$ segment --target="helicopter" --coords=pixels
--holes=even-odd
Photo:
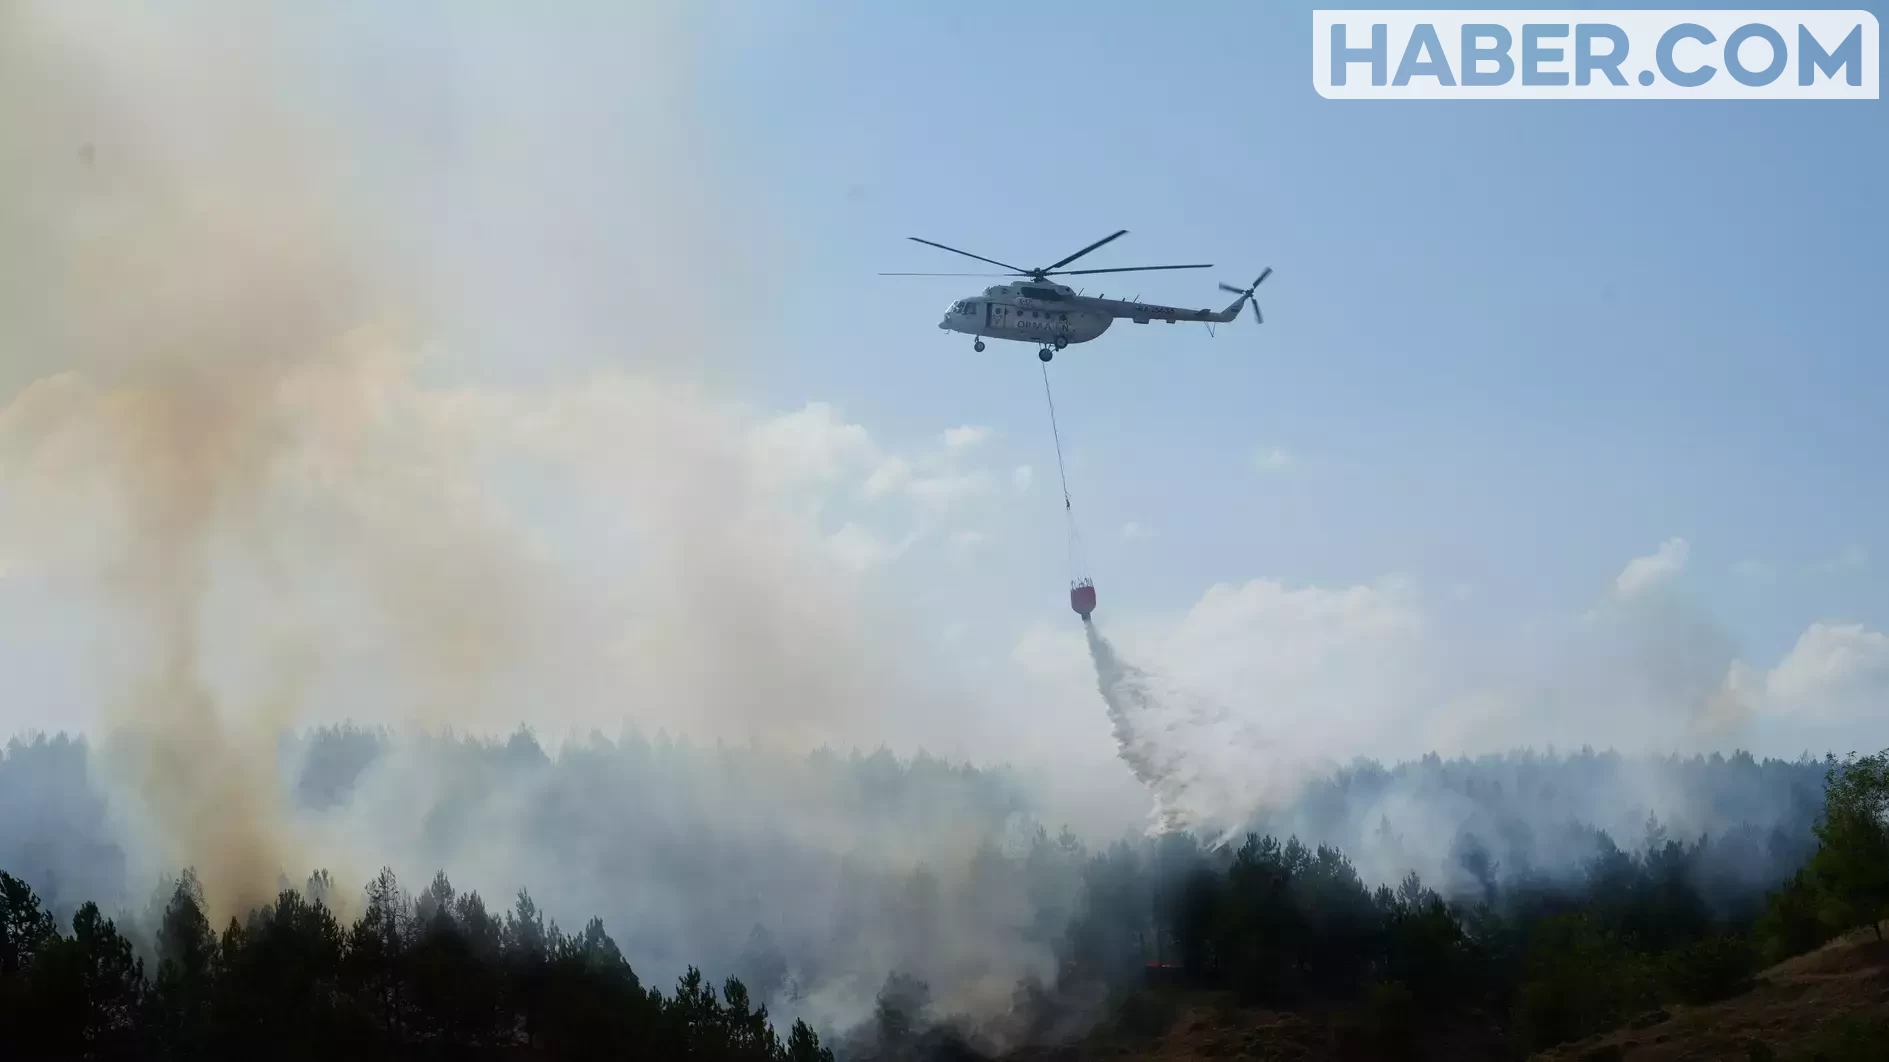
[[[1211,263],[1070,270],[1063,267],[1127,233],[1120,230],[1044,268],[1025,269],[918,237],[907,239],[1008,269],[1010,273],[880,273],[884,276],[1014,276],[1028,279],[986,288],[980,296],[955,301],[938,325],[940,329],[974,336],[973,350],[983,352],[986,338],[1036,343],[1040,361],[1047,362],[1068,345],[1098,339],[1118,317],[1142,325],[1154,320],[1203,322],[1209,326],[1234,321],[1250,301],[1256,322],[1264,321],[1253,295],[1255,288],[1273,272],[1270,266],[1245,290],[1220,282],[1220,289],[1239,296],[1223,310],[1194,309],[1085,295],[1048,277],[1154,270],[1212,268]]]

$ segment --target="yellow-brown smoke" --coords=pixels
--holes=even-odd
[[[195,865],[220,915],[272,897],[280,875],[308,868],[283,812],[273,740],[299,709],[323,641],[310,636],[309,567],[358,561],[392,638],[450,687],[474,684],[518,642],[514,544],[454,505],[439,479],[422,474],[426,453],[387,445],[378,397],[410,367],[390,321],[400,286],[362,252],[363,219],[349,214],[324,129],[271,87],[272,26],[229,10],[220,21],[168,27],[160,15],[127,8],[10,4],[0,11],[0,182],[0,343],[5,344],[0,443],[12,534],[45,563],[101,580],[136,638],[100,655],[99,669],[126,676],[110,709],[114,783],[139,797],[165,851]],[[235,568],[243,591],[243,640],[213,644],[202,635]],[[219,681],[219,652],[260,673],[246,684]],[[344,527],[355,555],[317,540]]]
[[[796,744],[897,739],[888,705],[928,720],[954,718],[899,682],[886,628],[859,614],[756,449],[751,417],[714,397],[715,375],[739,374],[741,348],[726,333],[765,294],[745,295],[747,226],[730,223],[695,164],[680,107],[676,9],[627,9],[607,35],[586,15],[513,22],[505,9],[445,4],[361,21],[301,6],[225,3],[145,11],[113,4],[17,3],[0,8],[0,548],[123,621],[100,635],[96,685],[109,692],[108,731],[107,784],[161,871],[194,865],[219,920],[326,866],[348,892],[396,854],[299,818],[285,804],[275,741],[305,714],[464,728],[635,723]],[[528,493],[575,484],[610,520],[540,519],[589,543],[590,553],[561,555],[531,504],[504,497],[521,478]]]

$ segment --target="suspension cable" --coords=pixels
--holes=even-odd
[[[1067,553],[1072,607],[1088,622],[1090,610],[1094,608],[1094,590],[1086,572],[1087,561],[1081,535],[1074,514],[1068,486],[1067,475],[1052,391],[1048,377],[1047,362],[1042,367],[1045,393],[1057,458],[1059,482],[1062,489],[1068,538]]]
[[[1047,362],[1040,364],[1042,371],[1053,436],[1058,463],[1059,475],[1066,511],[1072,514],[1072,510],[1056,419],[1053,398],[1047,374]]]

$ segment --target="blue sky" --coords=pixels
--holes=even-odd
[[[1546,607],[1594,593],[1629,558],[1676,534],[1691,541],[1695,589],[1762,655],[1782,654],[1809,619],[1830,614],[1888,624],[1881,562],[1830,575],[1816,571],[1856,546],[1880,561],[1889,520],[1878,462],[1889,445],[1881,323],[1889,116],[1884,103],[1355,103],[1323,100],[1311,87],[1310,5],[1194,3],[1160,14],[1135,3],[881,5],[815,4],[744,44],[708,88],[729,128],[715,141],[727,165],[766,174],[754,183],[796,250],[771,277],[777,353],[763,385],[782,402],[818,396],[887,434],[959,420],[992,425],[1016,460],[1047,467],[1047,433],[1031,350],[997,343],[983,354],[932,327],[944,305],[985,283],[975,278],[879,278],[877,271],[978,268],[903,239],[916,234],[1010,261],[1050,261],[1118,227],[1132,231],[1086,265],[1213,261],[1215,270],[1110,280],[1151,298],[1219,306],[1215,280],[1247,282],[1268,264],[1264,327],[1121,327],[1052,365],[1070,440],[1087,461],[1074,486],[1088,537],[1107,541],[1129,519],[1159,530],[1147,549],[1096,548],[1105,600],[1179,606],[1215,580],[1363,581],[1393,570],[1438,584],[1473,583]],[[1277,445],[1301,459],[1285,476],[1255,468],[1254,452]],[[1750,560],[1776,571],[1774,581],[1739,580],[1734,567]]]
[[[903,735],[953,749],[1111,750],[1065,593],[1065,542],[1038,364],[1027,344],[972,345],[934,327],[944,307],[990,281],[876,274],[975,267],[907,235],[1025,264],[1048,263],[1120,227],[1131,231],[1084,266],[1216,262],[1214,270],[1084,280],[1089,290],[1216,308],[1267,266],[1263,326],[1119,326],[1050,366],[1100,618],[1140,659],[1288,729],[1364,705],[1309,756],[1369,751],[1356,737],[1408,728],[1413,752],[1469,740],[1611,744],[1658,704],[1759,688],[1761,726],[1710,738],[1787,754],[1832,743],[1885,744],[1870,707],[1889,693],[1883,326],[1889,109],[1873,103],[1333,102],[1312,88],[1310,6],[1200,2],[1169,8],[1100,1],[1032,4],[719,3],[670,11],[611,9],[557,23],[450,5],[314,26],[302,42],[318,76],[293,86],[357,142],[343,172],[378,253],[414,265],[384,291],[431,300],[438,347],[491,393],[458,405],[400,375],[374,380],[416,417],[386,445],[463,447],[470,417],[501,447],[578,409],[525,394],[556,363],[692,362],[758,411],[748,427],[816,485],[818,531],[853,561],[888,630],[918,648],[924,689],[968,687],[977,712],[860,724],[847,739],[866,745]],[[560,509],[553,477],[509,494],[512,514],[550,538],[579,585],[634,566],[609,507],[648,508],[644,487],[699,505],[666,528],[710,528],[718,490],[740,502],[724,441],[692,437],[669,468],[636,410],[688,433],[714,422],[631,392],[592,393],[620,496]],[[82,701],[95,623],[66,615],[18,557],[0,597],[21,634],[10,655],[48,696],[18,714],[40,726]],[[772,572],[734,548],[702,553],[737,574],[704,595],[783,604],[768,637],[790,638],[810,569]],[[1625,613],[1628,569],[1665,596]],[[597,614],[647,600],[634,588],[583,604]],[[1542,706],[1616,702],[1609,720]],[[214,151],[184,162],[236,183]],[[861,638],[834,633],[845,654],[866,655]],[[1618,689],[1593,676],[1645,669]],[[602,630],[591,610],[560,621]],[[1491,703],[1520,704],[1499,727]]]

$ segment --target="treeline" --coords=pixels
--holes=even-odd
[[[281,778],[305,824],[325,825],[354,847],[414,868],[455,867],[492,893],[530,885],[534,904],[501,918],[445,884],[376,911],[323,878],[215,934],[189,993],[163,988],[180,895],[202,913],[194,883],[163,887],[149,910],[106,800],[90,781],[112,751],[61,738],[12,742],[0,763],[1,862],[39,890],[34,926],[51,914],[64,949],[116,936],[145,973],[135,1009],[116,1003],[55,1028],[133,1028],[146,1046],[196,1030],[159,1003],[189,997],[225,1043],[252,1043],[273,1018],[249,986],[280,977],[288,1017],[319,1016],[344,1052],[545,1052],[592,1018],[584,1000],[623,1000],[647,1034],[718,1044],[681,1030],[740,1027],[761,1012],[807,1020],[839,1059],[972,1058],[1077,1035],[1096,1023],[1146,1032],[1165,1011],[1141,991],[1152,961],[1183,982],[1278,1006],[1351,1009],[1377,1028],[1451,1026],[1485,1044],[1539,1044],[1604,1026],[1652,1000],[1719,993],[1767,957],[1802,949],[1854,915],[1867,861],[1831,862],[1871,836],[1840,785],[1834,820],[1825,813],[1825,778],[1860,779],[1868,765],[1726,757],[1639,758],[1587,751],[1352,765],[1253,828],[1260,837],[1216,850],[1187,835],[1121,841],[1100,850],[1043,829],[1028,775],[879,752],[785,756],[752,748],[594,735],[550,753],[525,731],[500,741],[451,736],[404,738],[344,726],[289,736]],[[591,933],[513,950],[507,927],[537,925],[540,906],[572,920],[601,914]],[[381,952],[358,951],[360,918],[343,927],[338,907],[393,927]],[[236,973],[260,940],[295,974]],[[9,994],[50,992],[57,959],[40,974],[10,973]],[[570,1011],[526,1009],[554,972]],[[631,966],[673,989],[644,988]],[[85,969],[114,970],[117,960],[85,959]],[[74,954],[120,955],[117,943]],[[380,1008],[361,1011],[364,983]],[[1816,831],[1848,831],[1834,847]]]
[[[1448,899],[1410,873],[1397,887],[1370,888],[1337,849],[1250,835],[1234,852],[1203,853],[1187,836],[1165,838],[1151,871],[1125,846],[1091,864],[1088,877],[1092,911],[1147,908],[1156,914],[1144,924],[1086,915],[1071,928],[1068,953],[1076,969],[1119,984],[1152,953],[1185,985],[1231,991],[1243,1003],[1291,1009],[1349,1006],[1351,1021],[1340,1028],[1367,1057],[1445,1043],[1444,1055],[1532,1051],[1614,1028],[1667,1002],[1704,1003],[1735,995],[1764,966],[1815,948],[1840,932],[1889,917],[1889,753],[1828,763],[1824,807],[1811,832],[1812,854],[1798,871],[1777,889],[1745,893],[1741,846],[1770,842],[1748,830],[1731,841],[1673,839],[1654,821],[1635,850],[1621,850],[1603,833],[1591,834],[1583,873],[1573,881],[1519,874],[1500,885],[1485,865],[1480,892]],[[1131,997],[1114,1018],[1119,1032],[1152,1034],[1172,1016],[1156,994]]]
[[[324,901],[333,884],[322,874],[215,933],[193,875],[178,882],[156,935],[156,970],[148,970],[130,940],[92,902],[82,904],[65,933],[28,885],[0,871],[0,1054],[15,1059],[655,1058],[720,1062],[833,1062],[833,1054],[804,1022],[795,1022],[784,1039],[738,979],[728,979],[720,990],[691,968],[670,994],[643,985],[597,918],[575,934],[549,924],[526,892],[501,919],[475,893],[457,894],[442,873],[418,898],[406,897],[391,871],[384,871],[365,891],[363,914],[345,926]]]
[[[613,739],[595,732],[552,749],[524,729],[498,741],[470,735],[405,735],[344,724],[283,735],[279,780],[294,813],[331,823],[364,846],[399,854],[409,874],[482,862],[583,868],[530,882],[552,909],[588,911],[624,927],[652,921],[640,911],[610,907],[630,873],[642,891],[679,896],[707,911],[685,939],[647,940],[625,949],[652,962],[731,961],[744,945],[751,918],[730,916],[750,894],[745,883],[765,879],[780,895],[827,896],[834,836],[861,853],[904,848],[904,838],[944,833],[1007,845],[1022,824],[1063,822],[1030,772],[875,752],[819,750],[802,756],[627,732]],[[1821,799],[1822,763],[1733,756],[1641,757],[1581,750],[1565,755],[1529,753],[1447,759],[1434,755],[1388,767],[1363,760],[1312,783],[1296,801],[1249,825],[1257,831],[1341,848],[1369,878],[1395,880],[1412,868],[1446,894],[1471,883],[1479,864],[1508,879],[1526,873],[1577,877],[1586,855],[1581,830],[1634,838],[1650,812],[1681,836],[1756,830],[1766,843],[1748,869],[1754,886],[1770,887],[1802,864]],[[114,758],[141,756],[115,733],[99,745],[62,735],[14,738],[0,754],[0,805],[27,812],[0,819],[0,864],[30,875],[50,905],[68,914],[82,901],[143,905],[149,872],[138,843],[147,834],[121,814],[136,795],[108,793]],[[728,928],[728,939],[704,940],[701,929]],[[673,854],[661,862],[639,858],[653,847]],[[479,882],[510,893],[514,884]]]

